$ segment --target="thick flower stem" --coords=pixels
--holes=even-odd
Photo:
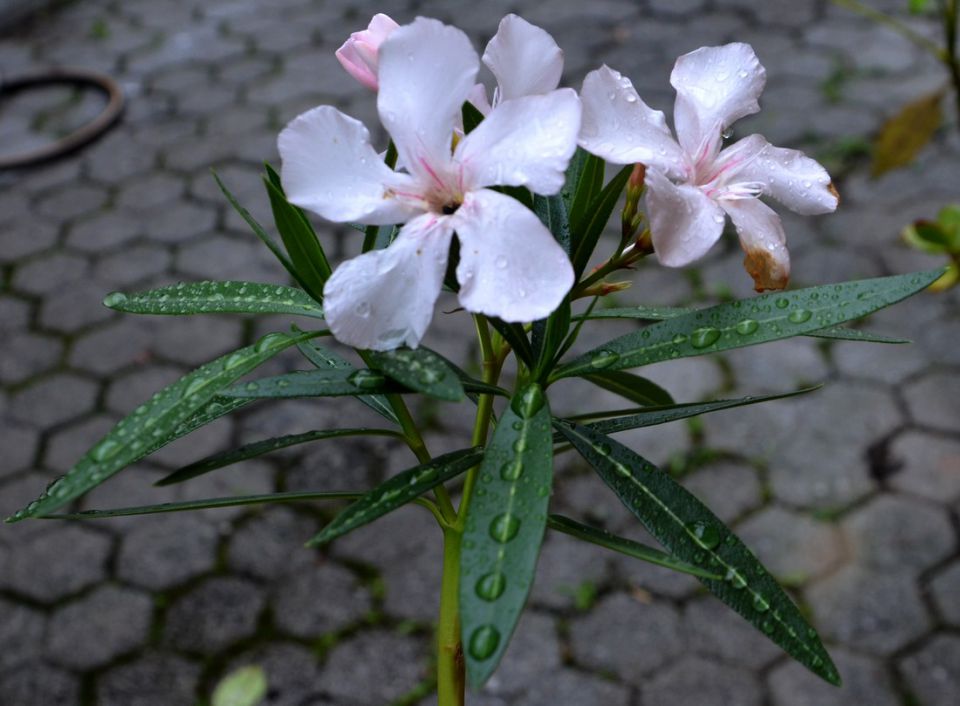
[[[439,621],[437,629],[437,670],[438,706],[463,706],[465,702],[465,663],[460,632],[459,597],[461,532],[454,528],[445,528],[440,610]]]

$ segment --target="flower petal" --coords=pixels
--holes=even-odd
[[[485,116],[489,114],[492,108],[487,95],[487,90],[485,85],[477,82],[471,90],[468,96],[467,100]]]
[[[500,22],[497,33],[488,44],[482,58],[497,79],[499,100],[506,100],[529,95],[544,94],[558,87],[563,68],[563,52],[549,33],[514,14],[508,14]]]
[[[758,99],[765,85],[766,74],[751,46],[744,43],[733,43],[718,47],[704,47],[679,57],[669,78],[677,93],[674,119],[679,142],[696,163],[705,156],[715,154],[720,145],[722,131],[738,119],[759,111]]]
[[[758,199],[744,199],[735,201],[725,201],[721,204],[733,221],[739,236],[741,245],[746,254],[744,262],[745,268],[754,280],[756,292],[784,289],[788,284],[790,272],[790,261],[785,235],[780,218],[772,209]]]
[[[278,147],[282,160],[281,178],[289,202],[316,212],[331,221],[340,222],[354,221],[380,225],[404,222],[416,211],[408,201],[390,198],[391,190],[412,191],[415,187],[411,176],[395,172],[385,165],[370,144],[368,131],[363,124],[330,106],[322,106],[303,113],[288,124],[278,137]]]
[[[468,311],[498,317],[509,322],[525,322],[543,318],[555,310],[573,285],[574,277],[569,258],[538,218],[529,210],[511,197],[486,189],[468,193],[464,203],[453,217],[460,242],[460,261],[456,271],[461,287],[458,299]]]
[[[581,116],[580,100],[572,89],[560,89],[547,94],[522,97],[498,104],[483,122],[459,143],[453,158],[463,166],[463,182],[466,189],[494,185],[527,186],[538,193],[545,195],[557,193],[564,184],[566,168],[576,148]]]
[[[432,318],[435,302],[440,292],[447,262],[452,229],[447,219],[424,213],[405,225],[394,242],[387,249],[370,251],[342,263],[335,271],[324,287],[324,307],[326,319],[335,337],[341,342],[361,349],[390,350],[405,344],[413,348],[420,342]]]
[[[399,25],[387,15],[378,12],[371,20],[366,30],[353,33],[335,53],[336,57],[347,72],[362,84],[373,91],[378,89],[378,51],[381,44]]]
[[[802,215],[815,215],[834,211],[839,203],[837,193],[825,168],[816,161],[804,155],[801,151],[773,146],[760,135],[755,134],[738,141],[720,153],[718,163],[730,164],[728,182],[745,182],[758,185],[762,194],[770,195],[792,210]]]
[[[685,172],[685,155],[671,135],[662,112],[651,109],[637,94],[630,81],[605,65],[587,74],[582,87],[583,119],[579,142],[584,149],[610,162],[621,164],[642,163],[649,167],[656,168],[674,178],[681,178]]]
[[[435,20],[422,17],[394,31],[380,47],[378,110],[383,124],[392,137],[400,155],[400,162],[423,182],[435,183],[438,177],[444,178],[450,163],[452,138],[459,121],[462,105],[475,85],[479,60],[466,35],[460,30]]]
[[[656,170],[647,169],[645,180],[647,188],[647,208],[653,245],[659,260],[663,265],[674,267],[684,266],[704,256],[722,234],[725,219],[723,210],[697,187],[684,184],[677,186]]]

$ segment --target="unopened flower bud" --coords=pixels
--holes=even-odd
[[[367,29],[359,32],[354,32],[336,52],[336,56],[345,70],[361,84],[374,91],[378,90],[379,85],[378,81],[379,51],[380,46],[399,25],[387,15],[381,13],[375,15],[371,20]]]
[[[626,202],[621,217],[621,231],[624,244],[635,234],[642,220],[642,214],[638,211],[639,201],[643,194],[646,166],[638,162],[634,167],[628,180],[626,188]]]

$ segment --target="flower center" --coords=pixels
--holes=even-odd
[[[455,201],[452,201],[445,204],[441,207],[441,213],[445,215],[451,215],[455,213],[459,208],[461,204]]]

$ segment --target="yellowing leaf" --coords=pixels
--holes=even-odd
[[[212,699],[213,706],[257,706],[261,704],[266,695],[268,686],[266,674],[260,666],[247,666],[238,669],[227,675],[217,686]]]
[[[919,152],[931,139],[942,122],[942,112],[940,106],[943,95],[941,91],[907,104],[898,114],[888,120],[883,126],[875,142],[872,176],[877,177],[886,172],[909,164]]]

